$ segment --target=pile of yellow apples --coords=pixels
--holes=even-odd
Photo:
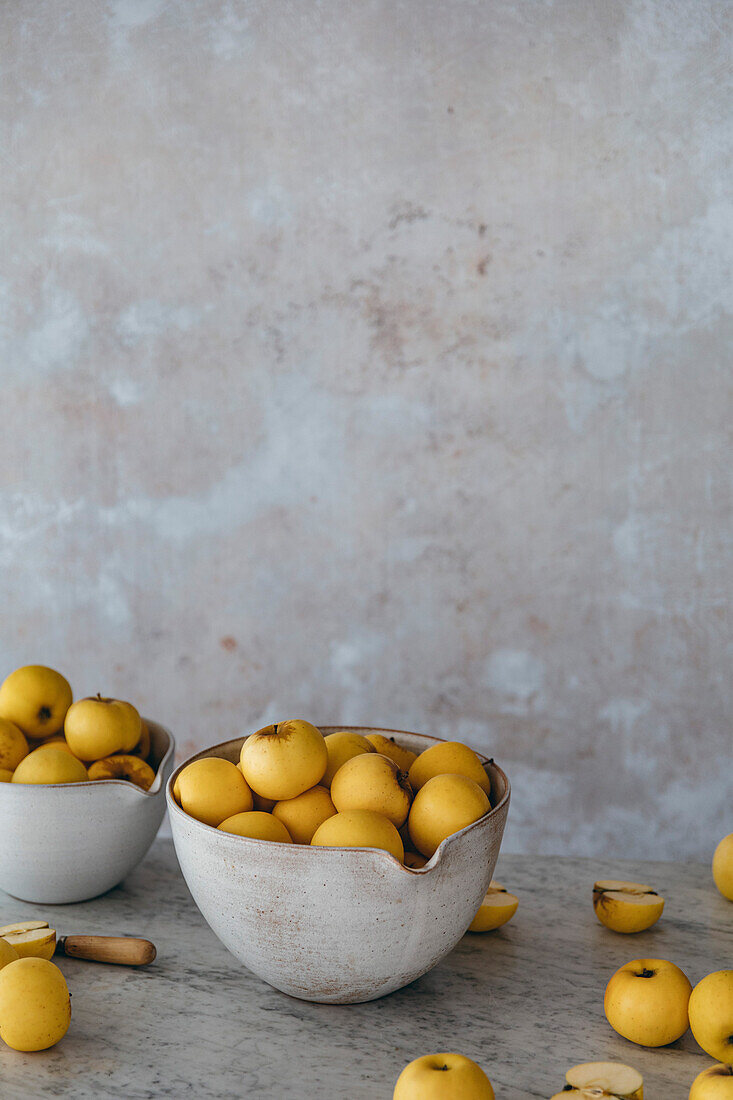
[[[43,665],[21,667],[9,675],[0,686],[0,781],[27,784],[60,784],[112,779],[126,779],[146,791],[153,784],[155,773],[148,760],[150,753],[150,731],[134,706],[128,702],[99,696],[82,699],[74,703],[70,684],[60,673]]]
[[[261,840],[322,846],[382,848],[414,870],[424,866],[445,838],[482,818],[490,809],[490,779],[474,751],[459,742],[446,742],[434,745],[418,755],[380,734],[361,735],[351,731],[334,732],[324,737],[318,728],[304,720],[287,720],[262,729],[244,740],[238,764],[214,756],[194,761],[182,770],[174,785],[174,795],[184,811],[200,821],[224,831]]]
[[[25,1052],[44,1050],[56,1044],[67,1033],[71,1018],[70,994],[63,974],[51,960],[56,946],[56,933],[44,920],[28,920],[0,927],[0,1038],[13,1049]]]

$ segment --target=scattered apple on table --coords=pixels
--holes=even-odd
[[[56,944],[56,931],[49,926],[47,921],[32,919],[18,922],[0,927],[0,942],[5,942],[11,946],[19,957],[37,957],[50,960],[55,952]]]
[[[15,949],[4,939],[0,938],[0,970],[9,963],[16,960],[20,957]]]
[[[685,974],[674,964],[664,959],[641,959],[631,961],[616,971],[607,984],[604,1001],[604,1010],[609,1023],[621,1036],[639,1045],[651,1047],[665,1046],[679,1039],[689,1029],[688,1004],[692,987]]]
[[[695,1078],[690,1089],[688,1100],[733,1100],[733,1065],[719,1063],[708,1067]]]
[[[718,1061],[725,1063],[733,1063],[733,970],[729,969],[711,973],[701,980],[693,989],[689,1001],[689,1021],[692,1032],[697,1042],[707,1054]]]
[[[44,1050],[54,1045],[66,1034],[71,1021],[71,1007],[68,986],[59,968],[49,960],[36,957],[24,957],[11,961],[0,969],[0,1036],[7,1045],[18,1051],[28,1052]]]
[[[593,907],[599,921],[606,927],[615,932],[628,934],[641,932],[653,926],[661,915],[664,907],[664,900],[652,887],[636,883],[614,880],[600,880],[595,883],[593,890]]]
[[[712,870],[715,883],[722,896],[729,900],[733,901],[733,833],[722,839],[717,846],[713,857]]]
[[[514,895],[508,892],[501,884],[492,880],[482,903],[467,931],[474,932],[486,932],[494,930],[506,924],[514,915],[518,907],[519,899]]]
[[[409,1063],[399,1075],[393,1093],[393,1100],[495,1100],[495,1094],[489,1079],[480,1066],[470,1059],[458,1053],[440,1053],[422,1056]]]
[[[567,1071],[565,1088],[554,1096],[550,1100],[572,1100],[595,1100],[643,1100],[643,1078],[635,1069],[624,1064],[609,1062],[591,1062],[578,1065]]]

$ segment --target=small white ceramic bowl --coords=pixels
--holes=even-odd
[[[172,786],[181,769],[192,760],[214,756],[237,762],[243,737],[210,748],[184,762],[167,783],[167,799],[174,843],[181,869],[192,896],[217,937],[248,968],[276,988],[292,996],[311,1001],[341,1004],[369,1001],[399,989],[424,974],[448,954],[465,933],[484,896],[496,864],[510,801],[509,780],[498,766],[481,756],[491,780],[491,811],[475,823],[444,840],[425,868],[411,871],[382,849],[331,848],[273,843],[232,835],[201,823],[184,812],[172,796]],[[423,735],[364,727],[322,727],[323,734],[346,728],[361,734],[382,733],[418,753],[440,740]]]
[[[109,780],[57,785],[1,783],[0,793],[0,888],[17,898],[36,903],[52,904],[78,902],[92,898],[114,887],[143,859],[154,839],[165,812],[165,784],[172,770],[175,741],[167,729],[145,718],[151,734],[151,763],[157,774],[148,792],[125,780]]]

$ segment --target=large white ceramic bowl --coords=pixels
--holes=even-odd
[[[408,870],[386,851],[370,848],[333,848],[271,843],[229,834],[203,824],[185,813],[172,796],[172,786],[184,763],[168,781],[167,798],[174,842],[181,869],[193,898],[217,937],[242,963],[268,983],[287,994],[310,1001],[341,1004],[362,1002],[381,997],[415,980],[438,963],[464,935],[483,898],[495,868],[508,811],[511,790],[506,775],[496,764],[481,757],[491,780],[491,811],[478,821],[444,840],[424,869]],[[422,735],[363,727],[321,727],[324,733],[349,728],[360,734],[383,733],[415,752],[420,752],[440,739]],[[207,749],[185,762],[211,756],[238,761],[242,737]]]
[[[146,718],[151,736],[151,765],[157,773],[148,792],[123,779],[57,785],[0,783],[0,889],[22,900],[48,904],[79,902],[99,895],[120,883],[148,852],[165,812],[165,785],[173,768],[174,740],[169,730]]]

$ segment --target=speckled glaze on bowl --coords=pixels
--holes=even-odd
[[[0,888],[16,898],[36,903],[55,904],[83,901],[105,892],[121,882],[148,852],[165,812],[165,785],[172,771],[175,742],[169,730],[146,718],[151,736],[151,763],[157,774],[148,792],[123,779],[55,785],[0,783],[0,834],[5,840],[0,846]]]
[[[197,905],[217,937],[242,963],[272,986],[292,996],[316,1002],[343,1004],[367,1001],[389,994],[421,976],[448,954],[465,933],[484,896],[495,868],[508,811],[511,790],[506,776],[498,766],[481,756],[490,777],[492,810],[478,821],[444,840],[425,868],[411,871],[385,851],[374,849],[344,849],[270,843],[228,834],[197,821],[182,811],[171,790],[179,770],[192,760],[213,756],[237,762],[243,737],[207,749],[182,764],[168,781],[167,796],[174,844],[183,875]],[[440,739],[398,731],[343,726],[320,727],[325,734],[347,728],[361,734],[380,733],[419,753]]]

